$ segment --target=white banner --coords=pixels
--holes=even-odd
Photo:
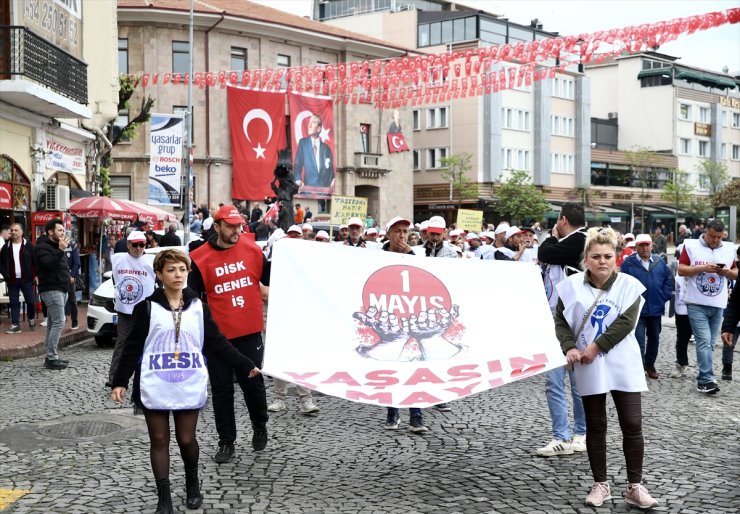
[[[337,397],[370,404],[401,407],[426,407],[460,398],[565,365],[538,268],[513,262],[428,258],[285,238],[277,242],[273,252],[264,373]],[[296,308],[295,298],[310,298],[309,307]]]
[[[151,114],[150,147],[149,204],[179,205],[181,193],[181,175],[183,155],[183,132],[184,120],[182,115],[172,114]]]
[[[62,143],[56,140],[46,137],[46,155],[45,162],[46,168],[78,175],[86,175],[84,147]]]

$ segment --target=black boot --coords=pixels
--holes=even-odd
[[[189,509],[196,509],[200,507],[203,501],[203,497],[200,491],[200,486],[197,467],[193,468],[185,468],[186,490],[186,507]]]
[[[158,496],[158,505],[155,514],[174,514],[171,497],[170,488],[170,483],[168,478],[156,480],[156,484]]]
[[[722,380],[731,381],[732,379],[732,364],[725,364],[724,366],[723,364],[722,376]]]

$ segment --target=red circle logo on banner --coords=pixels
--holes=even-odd
[[[407,318],[412,315],[418,316],[420,312],[443,308],[450,311],[452,306],[451,297],[445,285],[434,275],[420,268],[403,265],[394,265],[379,269],[368,278],[363,289],[363,311],[373,306],[379,311],[386,311],[400,318]]]

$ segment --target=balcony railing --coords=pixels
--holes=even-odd
[[[21,76],[26,77],[46,86],[55,92],[80,104],[87,105],[87,65],[65,51],[40,37],[24,26],[0,26],[0,80]]]

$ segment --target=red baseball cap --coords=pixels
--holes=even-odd
[[[223,205],[218,211],[214,218],[214,222],[215,221],[223,220],[230,224],[235,225],[244,225],[245,223],[244,219],[241,215],[236,207],[232,205]]]

